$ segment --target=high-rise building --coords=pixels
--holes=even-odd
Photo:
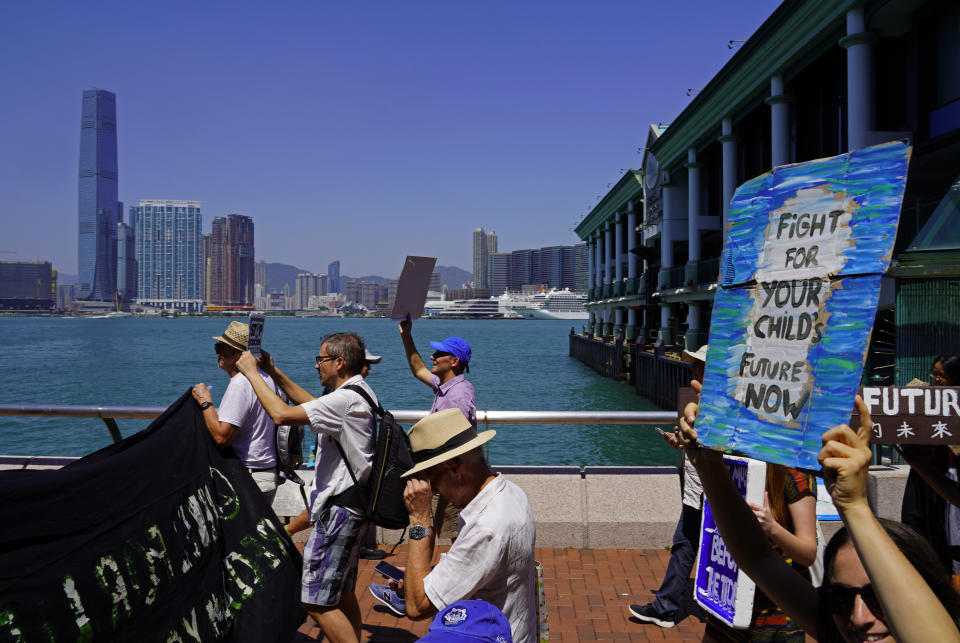
[[[254,225],[251,217],[237,214],[230,214],[225,217],[221,216],[213,218],[209,240],[204,240],[205,302],[210,305],[232,307],[252,306],[254,302]]]
[[[55,306],[57,290],[56,272],[50,261],[0,261],[0,309],[5,310],[38,311],[51,311]]]
[[[439,272],[434,271],[431,275],[428,290],[438,293],[442,291],[441,277]]]
[[[310,298],[328,294],[328,279],[327,275],[316,273],[301,273],[296,276],[295,289],[293,300],[293,305],[296,310],[305,310],[310,308]]]
[[[334,293],[343,293],[344,291],[340,276],[340,260],[335,260],[328,265],[328,284],[329,292]]]
[[[136,254],[138,270],[137,303],[141,305],[187,312],[200,312],[202,308],[202,251],[201,236],[202,226],[201,203],[197,201],[175,200],[141,200],[135,210],[134,222]]]
[[[473,231],[473,286],[476,288],[488,288],[488,236],[482,227],[480,227]]]
[[[256,261],[254,269],[254,279],[255,285],[259,285],[266,289],[267,281],[267,266],[265,261]]]
[[[355,302],[360,304],[370,311],[376,311],[377,303],[381,301],[386,302],[389,296],[389,290],[387,286],[378,284],[376,282],[360,281],[350,280],[345,285],[347,302]]]
[[[495,253],[498,251],[498,239],[495,231],[490,231],[487,235],[487,245],[486,250],[488,254]]]
[[[83,91],[79,164],[78,203],[78,282],[79,298],[101,301],[113,301],[117,287],[117,228],[122,219],[122,206],[118,201],[118,176],[116,98],[114,93],[99,89]]]
[[[121,221],[118,225],[117,238],[117,280],[116,291],[121,302],[131,302],[137,298],[137,271],[135,237],[133,227]]]
[[[574,273],[573,280],[574,284],[573,289],[578,292],[586,292],[590,289],[589,280],[589,246],[585,243],[579,243],[574,246]]]
[[[511,253],[505,253],[495,252],[489,254],[489,263],[488,272],[491,295],[497,297],[509,290],[510,282],[510,263]]]

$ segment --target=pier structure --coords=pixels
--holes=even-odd
[[[956,55],[956,29],[960,24],[960,5],[938,0],[785,0],[677,115],[664,114],[665,122],[650,125],[642,148],[640,169],[627,169],[574,230],[589,249],[588,327],[571,346],[571,354],[611,377],[635,380],[641,359],[655,360],[654,348],[677,356],[683,348],[694,351],[707,342],[729,204],[737,186],[780,165],[833,156],[862,147],[903,138],[910,139],[913,151],[892,264],[884,283],[864,378],[873,385],[902,385],[916,377],[924,379],[934,356],[960,350],[960,178],[960,56]],[[621,338],[620,364],[609,365],[610,352],[588,346],[590,342],[614,344]],[[634,345],[653,356],[634,359]],[[639,393],[652,398],[656,394],[641,382]]]

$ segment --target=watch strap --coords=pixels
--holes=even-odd
[[[200,408],[202,412],[203,411],[212,406],[213,406],[211,401],[205,401],[200,404]]]

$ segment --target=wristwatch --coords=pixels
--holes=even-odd
[[[409,535],[412,540],[421,540],[430,535],[430,528],[417,524],[409,527],[408,531]]]
[[[201,411],[205,410],[210,407],[212,406],[212,402],[208,401],[205,401],[200,404],[200,407]]]

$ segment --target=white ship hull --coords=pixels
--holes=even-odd
[[[540,308],[515,305],[510,308],[527,319],[560,320],[587,320],[589,317],[589,313],[585,311],[551,311]]]

